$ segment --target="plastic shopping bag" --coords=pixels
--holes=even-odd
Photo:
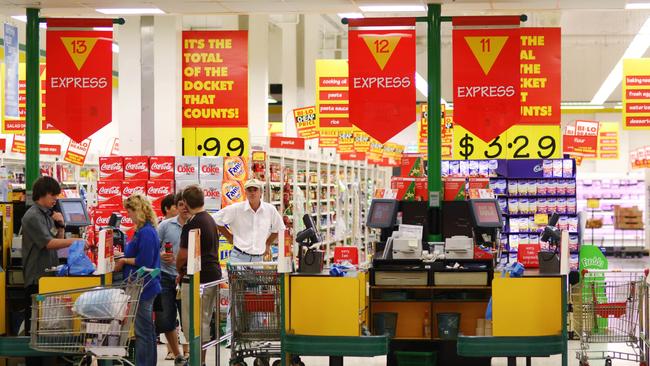
[[[68,261],[68,273],[71,275],[86,275],[91,274],[96,270],[94,265],[87,256],[85,252],[85,242],[80,240],[74,242],[71,246],[69,250]]]
[[[86,292],[77,298],[73,307],[74,312],[84,317],[91,319],[110,319],[123,320],[126,315],[130,298],[122,289],[105,289],[103,290],[95,290]]]

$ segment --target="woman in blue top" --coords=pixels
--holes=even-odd
[[[140,267],[144,267],[153,269],[160,268],[160,241],[156,230],[157,222],[157,217],[149,201],[143,196],[139,194],[133,194],[124,201],[124,206],[136,229],[134,237],[126,246],[124,256],[116,262],[115,271],[124,270],[125,278]],[[153,301],[161,291],[160,276],[154,278],[150,278],[144,287],[140,299],[135,320],[135,329],[136,341],[135,346],[136,366],[152,366],[157,364],[157,351],[156,336],[153,318]]]

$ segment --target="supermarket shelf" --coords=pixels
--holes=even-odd
[[[279,182],[270,181],[269,184],[275,186],[281,186],[282,184],[283,183]]]
[[[505,216],[514,217],[527,217],[537,215],[535,214],[514,214],[504,213]],[[565,216],[576,217],[577,215],[577,213],[557,213],[561,216]],[[551,213],[545,213],[548,214],[553,214]]]
[[[511,235],[518,234],[540,234],[540,236],[543,232],[544,231],[540,231],[516,232],[510,232],[504,231],[500,233],[503,234],[513,234]],[[579,234],[579,232],[575,231],[570,231],[567,233],[572,234]]]
[[[499,195],[502,196],[506,196],[509,198],[575,198],[575,195],[565,194],[561,195]]]

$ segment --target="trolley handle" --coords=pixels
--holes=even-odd
[[[250,266],[256,267],[269,266],[273,266],[277,267],[278,263],[279,262],[238,262],[234,263],[228,263],[228,266],[233,267],[252,267]]]
[[[649,273],[650,269],[646,268],[644,269],[583,269],[582,272],[583,275],[587,273],[643,273],[647,276]]]
[[[160,274],[160,268],[153,268],[141,267],[136,271],[138,278],[142,277],[146,274],[148,273],[151,277],[151,278],[155,278],[159,276]]]

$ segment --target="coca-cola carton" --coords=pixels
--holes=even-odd
[[[222,201],[221,192],[222,184],[222,180],[211,180],[207,181],[202,179],[201,185],[204,195],[205,209],[220,209]]]
[[[113,156],[109,157],[99,157],[99,178],[102,180],[117,180],[122,181],[124,178],[124,165],[123,158],[118,156]]]
[[[150,180],[174,180],[175,174],[175,156],[153,156],[149,158],[149,164],[150,172],[149,176]]]
[[[98,230],[103,227],[107,227],[109,223],[110,218],[113,213],[114,212],[118,212],[121,210],[112,210],[98,209],[93,211],[93,223]]]
[[[127,236],[127,240],[131,240],[135,232],[135,225],[129,216],[128,215],[128,211],[125,210],[121,211],[122,218],[120,226],[120,230],[126,234]]]
[[[200,172],[200,178],[201,182],[209,180],[223,180],[223,171],[224,161],[223,157],[208,156],[204,157],[203,156],[199,158]]]
[[[174,181],[170,180],[151,180],[147,182],[147,196],[150,200],[154,210],[161,210],[161,203],[164,197],[170,194],[174,194]]]
[[[163,211],[154,208],[154,211],[158,220],[158,223],[160,223],[165,220],[165,215],[161,212]]]
[[[199,174],[199,162],[198,157],[182,156],[184,157],[176,157],[175,162],[175,178],[178,182],[178,180],[188,180],[198,182]]]
[[[122,181],[107,181],[99,180],[97,186],[97,192],[98,208],[100,209],[111,210],[115,209],[120,210],[122,207]]]
[[[149,180],[149,157],[145,156],[125,156],[124,159],[124,176],[125,180]]]
[[[123,182],[122,187],[122,199],[124,200],[134,194],[140,194],[146,197],[147,191],[147,180],[131,180]]]

